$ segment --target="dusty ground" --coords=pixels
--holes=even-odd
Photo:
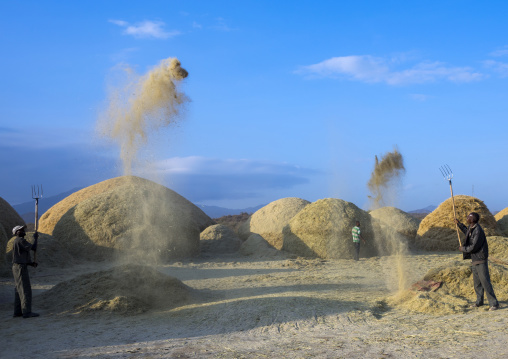
[[[52,314],[39,309],[38,295],[58,283],[80,274],[109,268],[106,264],[86,263],[67,269],[45,268],[41,265],[32,275],[34,291],[34,310],[42,315],[33,319],[12,318],[13,283],[10,278],[0,278],[0,357],[7,358],[237,358],[507,358],[506,342],[508,338],[508,310],[489,312],[483,309],[445,316],[418,314],[386,306],[384,299],[393,294],[396,270],[390,257],[363,259],[357,263],[351,260],[318,260],[288,259],[284,257],[255,259],[238,256],[229,256],[211,260],[202,259],[159,266],[160,271],[176,277],[195,290],[197,300],[177,308],[129,316],[99,312],[95,314]],[[409,257],[411,281],[419,280],[430,269],[458,256],[455,252],[417,255]],[[501,306],[506,307],[508,303],[501,301]]]

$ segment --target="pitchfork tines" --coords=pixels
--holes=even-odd
[[[37,200],[43,197],[43,191],[42,184],[39,188],[39,186],[32,185],[32,198]]]
[[[439,168],[445,180],[449,181],[451,184],[451,179],[453,178],[453,174],[451,169],[448,165],[444,165]]]

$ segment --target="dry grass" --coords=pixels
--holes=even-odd
[[[499,230],[503,235],[508,236],[508,207],[507,207],[495,215],[495,219],[496,219]]]

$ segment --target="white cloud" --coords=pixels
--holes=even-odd
[[[499,57],[508,56],[508,46],[504,46],[504,47],[498,49],[490,53],[489,55],[495,57]]]
[[[297,72],[301,74],[322,77],[344,77],[351,80],[369,83],[385,83],[391,85],[420,84],[439,81],[464,82],[470,82],[482,79],[484,75],[469,67],[451,67],[439,62],[422,62],[406,69],[398,69],[394,67],[399,65],[399,61],[388,60],[386,59],[367,55],[365,56],[355,56],[335,57],[313,65],[301,67]]]
[[[484,61],[484,65],[488,68],[489,68],[498,73],[502,77],[508,77],[508,63],[498,62],[500,61],[486,60],[488,61]]]
[[[133,36],[137,38],[151,38],[164,39],[176,36],[182,33],[178,30],[168,31],[170,32],[164,30],[165,23],[161,21],[145,21],[132,25],[125,21],[121,20],[108,20],[112,23],[126,29],[123,32],[124,34]]]
[[[420,94],[410,94],[410,97],[414,100],[418,101],[423,102],[429,99],[430,97],[428,95]]]
[[[194,28],[201,29],[202,27],[203,26],[195,21],[193,21],[192,26]]]

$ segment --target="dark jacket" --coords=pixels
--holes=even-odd
[[[488,258],[488,245],[484,231],[478,223],[475,225],[467,227],[461,223],[457,223],[462,232],[466,234],[466,239],[463,245],[463,259],[472,259],[472,262],[485,262]]]
[[[32,244],[23,237],[18,236],[14,239],[13,248],[13,255],[12,262],[19,264],[28,264],[32,263],[30,251],[34,249]]]

